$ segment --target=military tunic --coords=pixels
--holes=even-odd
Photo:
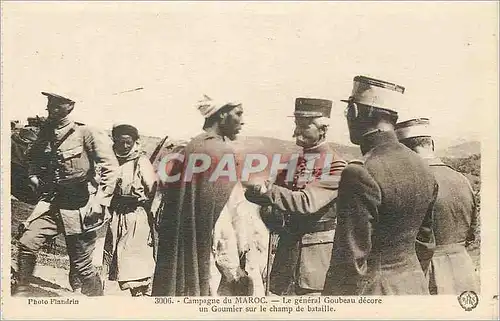
[[[459,294],[465,291],[479,291],[478,275],[474,268],[474,264],[465,247],[466,242],[474,239],[474,232],[477,222],[477,213],[475,199],[469,182],[465,176],[446,165],[439,158],[428,158],[427,161],[439,185],[439,190],[434,209],[434,217],[433,228],[436,241],[436,248],[429,267],[426,271],[430,282],[430,294]]]
[[[432,234],[430,217],[432,213],[432,203],[437,192],[437,185],[428,167],[419,156],[398,142],[395,133],[379,131],[365,137],[365,142],[360,146],[366,161],[350,163],[343,171],[340,183],[337,203],[338,213],[338,223],[334,242],[330,268],[325,283],[324,295],[400,295],[409,294],[420,295],[429,293],[425,277],[418,260],[415,247],[418,233],[423,230],[430,234],[421,236],[422,243],[432,249]]]
[[[90,212],[92,204],[99,204],[105,206],[109,206],[115,185],[118,163],[113,153],[111,140],[105,133],[92,130],[84,125],[75,123],[66,119],[56,126],[45,126],[34,144],[31,155],[29,170],[30,175],[36,175],[41,181],[41,196],[33,212],[26,222],[26,229],[20,239],[19,246],[20,255],[26,260],[27,256],[36,254],[46,241],[61,233],[65,234],[67,249],[72,265],[77,271],[82,280],[94,277],[98,273],[92,263],[92,255],[95,247],[96,237],[95,230],[102,225],[103,221],[88,225],[84,220],[85,216]],[[100,165],[101,170],[100,174],[101,178],[99,186],[92,180],[95,176],[94,164]],[[96,289],[86,289],[84,284],[82,288],[82,294],[91,294]],[[33,272],[27,270],[27,275]]]
[[[270,291],[279,295],[297,295],[318,293],[322,291],[331,256],[336,220],[335,202],[340,175],[347,163],[324,142],[314,149],[306,150],[297,163],[297,170],[292,182],[288,184],[278,177],[276,184],[271,184],[265,194],[256,194],[250,188],[246,194],[248,200],[263,206],[272,206],[274,210],[284,214],[284,229],[279,232],[279,239],[270,277]],[[309,156],[319,155],[313,167],[308,169],[305,164]],[[288,173],[283,172],[281,178]],[[322,177],[323,172],[328,175]]]

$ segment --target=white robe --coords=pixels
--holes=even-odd
[[[254,288],[253,293],[254,296],[261,296],[265,294],[264,283],[267,261],[268,252],[269,233],[267,228],[261,219],[259,211],[261,207],[247,201],[244,195],[244,188],[239,182],[234,188],[231,195],[214,227],[213,235],[211,269],[212,273],[211,282],[211,294],[216,295],[222,292],[227,293],[227,289],[221,288],[224,286],[221,282],[222,274],[234,278],[240,265],[240,256],[247,252],[245,270],[252,279]]]

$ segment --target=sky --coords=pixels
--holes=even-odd
[[[35,115],[45,115],[46,99],[40,91],[52,91],[72,98],[77,102],[72,118],[108,130],[114,123],[125,122],[138,126],[140,134],[178,138],[188,138],[200,133],[203,120],[195,105],[204,94],[219,100],[236,100],[243,103],[245,126],[242,135],[262,135],[291,140],[293,129],[293,113],[295,97],[330,98],[333,102],[329,140],[349,145],[349,136],[343,113],[345,106],[340,100],[350,96],[353,76],[365,75],[397,83],[405,87],[404,101],[399,112],[401,120],[417,117],[431,117],[436,143],[443,147],[470,139],[485,140],[498,119],[498,32],[498,3],[492,2],[179,2],[120,3],[102,2],[2,2],[2,120],[21,119]],[[116,93],[140,87],[144,89],[120,94]]]

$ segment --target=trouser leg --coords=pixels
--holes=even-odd
[[[42,246],[50,239],[56,236],[60,231],[60,226],[57,221],[51,213],[47,212],[34,220],[28,225],[19,240],[18,249],[18,284],[16,292],[22,292],[27,290],[28,285],[36,264],[36,255]]]
[[[429,267],[429,270],[427,271],[426,278],[429,283],[429,291],[431,295],[436,295],[438,294],[438,290],[435,277],[434,264],[433,266],[432,261]]]
[[[68,252],[74,263],[75,268],[79,275],[82,283],[82,294],[89,296],[103,296],[103,288],[101,279],[96,268],[92,263],[92,255],[95,248],[96,236],[95,232],[86,233],[66,236],[66,240]]]
[[[82,284],[81,283],[79,274],[75,266],[74,257],[75,256],[69,255],[70,266],[69,275],[69,282],[72,289],[75,292],[81,289]]]

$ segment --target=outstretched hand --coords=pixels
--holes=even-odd
[[[248,190],[259,193],[263,193],[267,190],[266,185],[267,185],[265,179],[261,178],[254,178],[247,181],[243,181],[241,182],[242,186]]]

